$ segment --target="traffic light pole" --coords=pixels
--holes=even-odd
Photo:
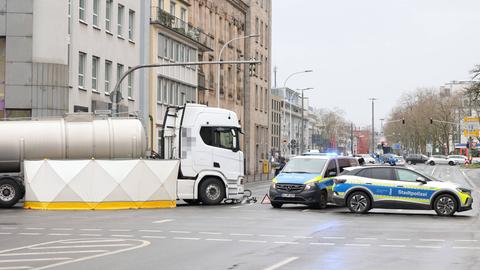
[[[111,94],[112,98],[112,102],[114,106],[112,106],[113,111],[112,112],[112,116],[118,115],[118,104],[121,100],[120,86],[124,79],[135,70],[145,68],[167,67],[176,66],[189,66],[210,65],[233,64],[251,64],[249,65],[261,64],[261,61],[255,60],[241,60],[237,61],[211,61],[189,62],[183,62],[160,64],[155,64],[139,65],[135,66],[123,73],[119,80],[117,82]],[[120,97],[118,96],[120,92]]]

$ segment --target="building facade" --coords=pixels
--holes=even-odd
[[[271,95],[271,106],[270,110],[271,114],[271,124],[270,128],[271,132],[271,148],[270,146],[272,156],[277,159],[281,154],[281,146],[288,142],[282,139],[281,133],[281,129],[283,118],[283,106],[284,102],[282,97],[272,92]]]
[[[67,112],[91,112],[112,109],[110,94],[118,77],[129,68],[141,63],[141,49],[139,36],[142,31],[141,16],[143,7],[138,0],[70,0],[66,1],[44,0],[2,0],[0,4],[0,11],[7,15],[0,17],[0,56],[0,78],[0,111],[3,117],[31,117],[60,116]],[[126,79],[120,88],[123,98],[118,100],[120,112],[133,113],[139,110],[139,83],[134,74]]]

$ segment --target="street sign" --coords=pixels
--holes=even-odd
[[[401,148],[401,144],[399,143],[395,143],[394,145],[393,143],[392,149],[396,150],[400,150]]]
[[[426,148],[427,153],[432,153],[433,152],[433,148],[432,144],[428,144],[427,143]]]

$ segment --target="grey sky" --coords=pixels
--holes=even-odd
[[[468,80],[470,76],[469,72],[475,64],[480,64],[480,0],[293,0],[273,0],[273,48],[272,65],[278,66],[277,85],[282,86],[286,76],[294,72],[310,68],[315,72],[298,75],[290,79],[287,86],[291,88],[315,87],[315,90],[308,91],[310,104],[316,107],[340,108],[346,112],[346,117],[357,125],[369,125],[371,121],[371,106],[368,97],[378,97],[376,109],[376,126],[380,123],[378,119],[386,117],[403,92],[413,90],[418,87],[437,87],[453,80]]]

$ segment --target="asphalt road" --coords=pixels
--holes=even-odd
[[[313,210],[299,206],[287,206],[281,209],[273,209],[267,204],[220,205],[211,207],[182,205],[174,209],[118,211],[47,211],[25,210],[19,208],[0,210],[0,270],[41,269],[137,269],[327,269],[480,269],[480,232],[479,211],[480,171],[463,170],[458,167],[418,165],[414,167],[443,179],[448,179],[476,189],[474,210],[457,214],[453,217],[445,218],[436,216],[433,211],[385,210],[376,209],[366,215],[351,214],[344,208],[330,206],[325,210]],[[267,191],[269,183],[252,183],[248,186],[260,200]]]

